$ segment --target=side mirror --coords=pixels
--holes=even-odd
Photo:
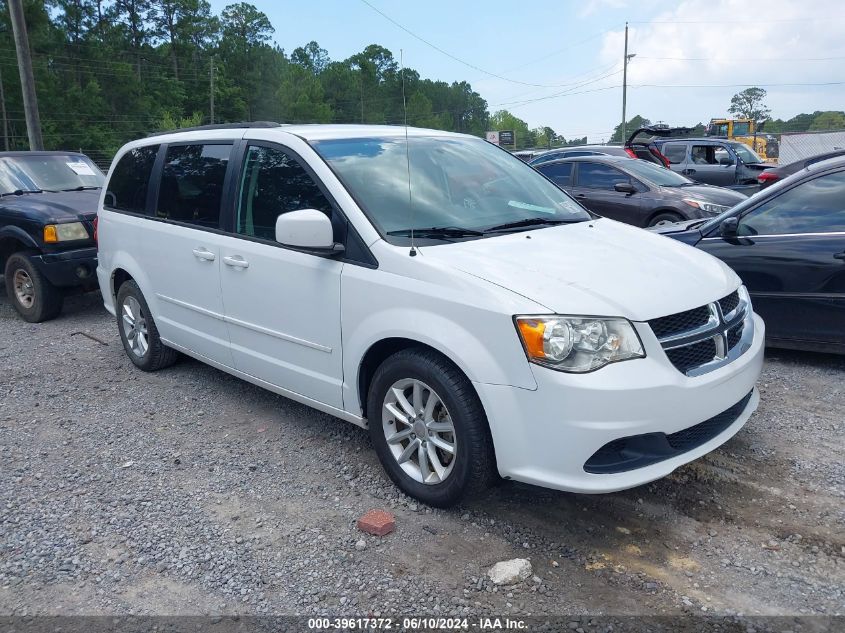
[[[733,238],[737,237],[738,231],[738,218],[734,217],[729,217],[722,221],[720,228],[720,233],[723,238]]]
[[[276,241],[283,245],[301,249],[318,254],[331,254],[343,251],[343,245],[334,243],[332,223],[325,213],[314,209],[303,209],[279,215],[276,221],[275,230]]]
[[[719,164],[723,166],[729,166],[734,164],[734,163],[733,159],[728,156],[729,157],[721,157],[719,160]]]
[[[614,186],[615,191],[629,195],[636,193],[636,188],[629,182],[616,182]]]

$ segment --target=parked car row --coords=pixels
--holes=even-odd
[[[816,163],[752,197],[698,183],[657,164],[622,156],[588,155],[544,161],[534,168],[478,138],[446,132],[377,126],[237,124],[183,130],[130,143],[118,152],[106,179],[81,154],[28,154],[39,169],[9,163],[0,210],[8,296],[24,318],[33,322],[52,317],[63,288],[89,289],[93,263],[106,310],[113,314],[126,354],[143,371],[163,370],[183,354],[369,430],[376,452],[390,478],[406,493],[434,506],[447,506],[480,491],[498,476],[563,490],[604,493],[650,482],[719,446],[739,430],[755,409],[766,330],[751,301],[772,325],[770,343],[844,351],[845,274],[845,157]],[[647,232],[614,220],[657,228]]]

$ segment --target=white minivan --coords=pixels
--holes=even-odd
[[[741,428],[758,405],[755,383],[762,369],[764,328],[736,274],[715,258],[671,239],[594,216],[521,160],[477,137],[431,130],[345,125],[285,126],[253,123],[182,130],[129,143],[116,154],[98,210],[99,281],[107,310],[114,314],[127,355],[137,367],[150,372],[173,364],[179,351],[255,384],[368,429],[386,473],[404,492],[434,506],[450,506],[501,477],[568,491],[598,493],[630,488],[656,479],[720,446]]]

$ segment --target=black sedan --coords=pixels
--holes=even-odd
[[[760,192],[713,220],[688,222],[671,227],[657,227],[656,231],[699,248],[723,260],[737,272],[750,292],[755,310],[763,317],[767,327],[767,342],[770,346],[845,354],[845,156],[816,163]]]
[[[569,193],[584,206],[598,215],[641,227],[657,226],[686,220],[712,218],[747,198],[744,194],[718,187],[696,183],[682,175],[645,161],[613,156],[585,156],[557,160],[537,165],[535,168],[560,187]]]

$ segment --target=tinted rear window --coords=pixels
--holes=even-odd
[[[145,214],[147,202],[147,194],[149,182],[159,145],[154,145],[132,149],[123,155],[116,166],[108,183],[104,205],[108,208]]]
[[[168,147],[162,174],[156,216],[160,218],[196,225],[205,228],[219,228],[223,185],[232,144],[195,144],[172,146]]]

